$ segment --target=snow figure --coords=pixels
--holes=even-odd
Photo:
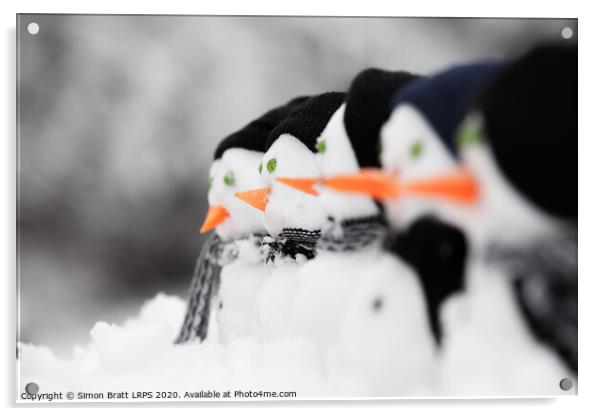
[[[391,81],[396,75],[387,71],[367,70],[357,76],[349,92],[349,103],[345,115],[346,127],[357,154],[361,155],[362,174],[358,175],[358,168],[326,172],[322,181],[327,190],[323,193],[335,193],[330,188],[356,193],[356,198],[366,198],[366,194],[381,198],[382,189],[373,185],[374,171],[366,168],[378,166],[379,146],[386,150],[380,155],[388,172],[395,172],[404,177],[407,173],[410,178],[429,177],[444,168],[456,166],[455,152],[447,147],[453,132],[449,125],[457,125],[465,113],[470,96],[496,66],[493,62],[458,67],[434,76],[421,78],[404,77],[409,81],[397,85]],[[388,216],[392,227],[387,239],[386,247],[412,266],[419,276],[427,301],[430,327],[437,342],[441,341],[440,306],[451,294],[462,289],[467,245],[464,235],[460,229],[437,218],[424,204],[410,216],[406,201],[387,201]],[[353,126],[359,126],[360,134],[354,133]],[[392,98],[395,105],[391,111],[390,102]],[[394,153],[398,158],[391,158],[389,153]],[[397,205],[405,202],[403,208]]]
[[[441,363],[441,389],[444,394],[524,395],[560,393],[558,382],[565,377],[576,377],[577,368],[576,171],[577,106],[576,102],[577,54],[575,47],[543,45],[535,48],[515,61],[503,66],[484,87],[476,104],[456,132],[460,164],[429,178],[409,180],[396,171],[362,175],[385,201],[405,198],[428,197],[433,210],[454,223],[461,224],[469,237],[471,254],[467,274],[465,294],[452,299],[445,304],[441,315],[445,334]],[[387,211],[393,223],[402,216]],[[394,163],[395,157],[383,154],[383,159]]]
[[[315,177],[318,173],[318,166],[315,155],[315,143],[333,114],[342,105],[345,94],[332,92],[318,95],[308,100],[291,112],[289,116],[271,132],[266,146],[267,150],[259,167],[264,184],[263,188],[237,194],[241,199],[264,212],[264,224],[271,236],[264,241],[267,257],[275,270],[266,281],[258,295],[259,308],[258,312],[263,334],[268,340],[294,334],[292,323],[295,299],[299,297],[300,284],[298,272],[301,265],[314,258],[316,254],[316,244],[327,221],[327,215],[314,196],[299,192],[275,179],[281,176],[290,178],[301,177]]]
[[[224,139],[216,150],[210,172],[208,200],[210,205],[201,232],[207,232],[215,228],[216,233],[207,240],[199,256],[189,292],[189,301],[185,319],[175,343],[181,343],[195,338],[206,339],[212,309],[219,308],[217,319],[220,331],[220,339],[225,342],[235,336],[255,333],[256,326],[254,297],[266,273],[261,256],[260,247],[265,235],[261,216],[257,211],[233,196],[238,190],[256,187],[261,183],[257,170],[269,132],[288,115],[291,110],[306,98],[298,98],[285,105],[270,111]],[[219,300],[218,305],[212,305],[212,301],[219,289]]]
[[[488,61],[457,66],[428,77],[417,80],[398,90],[392,100],[393,108],[391,116],[381,129],[381,160],[384,168],[406,181],[416,181],[433,177],[457,166],[457,150],[453,140],[453,133],[464,117],[477,92],[491,79],[499,66],[498,62]],[[414,266],[418,273],[428,302],[430,327],[438,343],[443,337],[440,316],[441,307],[446,300],[464,289],[465,267],[468,245],[464,232],[457,226],[442,220],[433,208],[431,199],[415,197],[410,199],[400,198],[389,199],[385,205],[392,230],[386,243],[389,249]]]
[[[335,395],[368,396],[405,396],[429,394],[432,390],[436,366],[436,345],[428,327],[428,318],[419,278],[409,265],[390,253],[382,252],[371,259],[366,256],[348,256],[344,270],[351,276],[357,274],[354,290],[345,312],[333,346],[329,351],[327,377]]]
[[[463,217],[475,246],[475,262],[469,275],[471,290],[464,304],[455,305],[449,310],[450,336],[444,364],[446,387],[452,392],[467,390],[478,383],[480,390],[493,394],[505,391],[535,394],[561,393],[557,383],[564,377],[576,379],[577,371],[577,54],[576,47],[565,45],[540,45],[506,66],[486,90],[458,132],[460,152],[466,171],[473,177],[478,187],[478,198]],[[482,371],[475,371],[475,357],[469,358],[481,346],[486,353],[476,355],[479,364],[499,377],[483,377]],[[457,384],[451,379],[472,369],[466,384]],[[463,319],[455,314],[463,308],[469,316]],[[521,381],[503,385],[508,378]]]
[[[325,209],[327,220],[317,245],[318,257],[298,268],[297,295],[294,302],[292,330],[313,340],[323,353],[324,373],[335,393],[350,392],[359,395],[423,394],[430,387],[434,364],[434,343],[429,331],[424,297],[416,274],[394,256],[381,250],[385,229],[378,206],[369,196],[340,194],[322,186],[321,177],[358,172],[363,167],[374,166],[378,163],[376,150],[371,152],[370,142],[376,147],[380,125],[388,117],[390,96],[400,87],[416,77],[412,75],[371,69],[361,73],[353,82],[345,103],[336,110],[315,143],[318,177],[298,177],[278,176],[276,180],[314,197],[314,203]]]

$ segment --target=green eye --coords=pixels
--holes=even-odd
[[[276,158],[272,158],[267,162],[266,167],[269,173],[270,171],[270,173],[274,172],[277,166],[277,162]]]
[[[326,149],[326,143],[324,139],[319,139],[316,144],[316,146],[315,146],[318,152],[318,153],[322,154],[325,153]]]
[[[479,143],[483,141],[484,135],[483,126],[481,120],[474,117],[469,117],[461,124],[456,133],[455,139],[457,147],[465,147],[463,146]]]
[[[260,175],[261,174],[263,169],[263,165],[261,161],[258,167],[258,171]]]
[[[235,182],[235,179],[233,173],[230,171],[224,175],[224,176],[223,180],[226,186],[233,186]]]
[[[213,178],[211,177],[209,177],[208,184],[208,189],[211,189],[213,182]]]
[[[377,145],[377,149],[379,153],[382,153],[384,148],[383,141],[383,137],[381,136],[380,135],[378,141]]]
[[[410,154],[413,159],[415,159],[419,157],[423,152],[423,145],[421,141],[417,141],[412,144],[412,145],[410,149]]]

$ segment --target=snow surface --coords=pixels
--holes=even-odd
[[[72,358],[60,360],[47,347],[24,344],[20,346],[20,388],[33,379],[47,391],[92,391],[134,389],[152,389],[172,391],[197,390],[201,387],[215,389],[247,389],[277,391],[296,391],[298,396],[371,396],[415,394],[422,380],[431,376],[434,350],[428,332],[424,304],[414,274],[394,258],[374,250],[365,250],[363,254],[324,253],[314,260],[301,263],[285,262],[272,267],[269,276],[243,263],[226,266],[219,297],[239,302],[235,307],[225,304],[211,324],[208,338],[201,344],[194,342],[184,345],[173,345],[185,311],[185,302],[177,297],[160,294],[144,304],[138,316],[118,325],[99,321],[90,332],[91,341],[88,345],[75,347]],[[377,298],[382,305],[376,311],[373,304]]]
[[[236,339],[226,345],[210,338],[201,344],[174,345],[173,341],[180,327],[186,304],[181,298],[160,294],[144,304],[138,316],[118,325],[99,321],[90,332],[91,341],[87,346],[75,346],[72,358],[65,360],[58,359],[48,347],[25,344],[20,345],[19,376],[19,391],[23,391],[25,385],[33,380],[45,391],[116,391],[127,390],[198,391],[202,389],[233,390],[296,391],[298,396],[317,396],[326,392],[322,387],[322,381],[317,372],[317,350],[307,339],[290,337],[269,341],[262,341],[246,337]]]
[[[490,274],[471,286],[471,296],[457,296],[445,305],[443,317],[446,337],[442,351],[437,351],[429,332],[424,301],[414,273],[395,257],[373,248],[357,253],[321,253],[316,259],[299,264],[290,262],[261,272],[258,264],[245,270],[242,263],[226,269],[219,298],[230,299],[210,325],[208,338],[202,343],[173,344],[185,312],[185,300],[160,293],[143,305],[138,315],[120,324],[97,322],[90,332],[90,342],[84,346],[75,346],[71,358],[61,360],[48,348],[42,345],[20,344],[19,391],[29,382],[34,380],[46,391],[113,391],[130,390],[197,391],[201,389],[232,390],[296,391],[298,397],[345,397],[436,395],[555,395],[564,393],[557,386],[562,377],[574,378],[548,349],[535,343],[522,324],[502,278]]]

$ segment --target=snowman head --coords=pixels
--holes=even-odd
[[[214,161],[210,169],[209,190],[208,194],[209,210],[201,231],[205,232],[215,227],[217,234],[224,239],[231,239],[254,233],[261,232],[263,228],[261,215],[255,210],[235,197],[235,192],[242,190],[260,186],[260,177],[255,168],[264,154],[260,152],[238,148],[233,148],[224,152],[221,158]]]
[[[316,198],[316,193],[301,193],[285,184],[286,179],[307,178],[315,178],[319,173],[315,144],[316,139],[324,129],[331,116],[340,106],[345,98],[343,93],[325,93],[309,99],[290,113],[288,117],[271,132],[267,144],[268,149],[257,169],[261,176],[263,184],[262,188],[237,193],[237,197],[264,212],[264,226],[273,237],[279,235],[284,229],[293,228],[313,231],[322,229],[327,221],[327,215]]]
[[[337,175],[355,173],[361,169],[353,148],[346,131],[344,121],[344,117],[347,104],[343,104],[333,115],[323,132],[318,138],[315,145],[317,152],[316,156],[318,168],[318,178],[324,178]],[[320,185],[319,179],[315,188],[318,193],[317,199],[329,217],[338,222],[343,220],[376,215],[379,208],[369,196],[362,195],[344,194]],[[290,180],[287,184],[295,186]]]
[[[570,45],[544,45],[536,47],[503,67],[483,92],[475,108],[459,128],[457,136],[461,158],[466,168],[478,181],[481,191],[479,215],[482,231],[492,238],[509,242],[549,231],[552,224],[575,224],[577,216],[577,49]],[[545,74],[537,69],[546,67]]]
[[[320,230],[326,222],[326,215],[322,207],[318,204],[315,196],[298,192],[277,180],[279,176],[290,178],[301,177],[314,177],[318,172],[317,162],[314,153],[305,146],[300,140],[289,134],[282,134],[274,142],[263,158],[260,166],[262,182],[265,190],[269,193],[266,197],[266,202],[264,208],[264,224],[269,233],[273,236],[277,236],[286,228],[296,228],[306,230]]]

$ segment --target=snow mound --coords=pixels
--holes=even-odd
[[[48,347],[21,343],[19,353],[19,391],[23,391],[26,384],[34,380],[40,387],[40,393],[57,391],[92,392],[115,391],[176,391],[180,392],[206,390],[294,391],[299,396],[319,396],[326,392],[318,372],[318,354],[313,344],[304,339],[292,337],[271,341],[260,341],[256,339],[241,337],[225,345],[210,339],[205,342],[180,345],[173,344],[185,312],[186,302],[178,297],[158,294],[155,298],[146,302],[137,317],[129,319],[120,325],[97,322],[90,332],[91,342],[85,346],[76,346],[70,359],[64,360],[57,358]]]
[[[230,327],[237,335],[221,341],[219,323],[214,320],[210,326],[209,336],[202,344],[196,341],[181,345],[174,344],[186,307],[185,300],[161,293],[143,304],[138,316],[119,324],[97,322],[90,332],[90,342],[84,346],[75,346],[70,359],[60,359],[45,345],[19,344],[18,391],[23,392],[28,382],[36,382],[41,392],[178,392],[183,400],[185,392],[216,391],[296,392],[296,397],[338,397],[478,395],[554,395],[575,393],[559,391],[557,384],[564,376],[576,380],[551,352],[534,343],[515,321],[502,285],[485,285],[474,290],[479,295],[469,298],[459,296],[448,303],[443,314],[447,328],[452,331],[438,355],[424,333],[427,327],[425,314],[415,305],[421,302],[409,272],[400,280],[401,267],[391,258],[383,256],[371,263],[372,275],[360,272],[352,292],[341,291],[341,285],[318,285],[312,266],[300,271],[305,284],[290,281],[289,293],[313,293],[312,304],[301,301],[309,296],[287,297],[282,304],[264,304],[258,314],[277,315],[279,320],[269,319],[267,328],[258,328],[261,336],[253,335],[253,330],[242,331],[240,315],[229,316]],[[328,270],[341,265],[339,255],[321,257],[321,266]],[[342,316],[334,313],[317,314],[311,309],[321,303],[325,310],[346,310]],[[359,264],[368,264],[361,255],[349,266],[359,271]],[[471,314],[469,310],[477,307],[486,314]],[[335,307],[342,302],[349,302],[349,307]],[[269,292],[258,296],[273,299]]]

